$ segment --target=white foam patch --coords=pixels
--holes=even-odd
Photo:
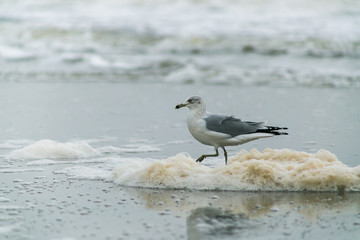
[[[15,168],[17,169],[13,168],[10,168],[6,169],[0,169],[0,173],[14,173],[31,172],[40,172],[45,170],[41,168],[31,168],[21,169]]]
[[[54,165],[59,164],[59,161],[52,160],[46,159],[42,159],[44,160],[40,160],[32,161],[26,164],[28,166],[39,166],[50,165]]]
[[[70,161],[59,161],[55,160],[45,159],[30,161],[25,165],[30,166],[37,166],[58,165],[64,165],[73,164],[71,165],[78,164],[95,164],[97,163],[105,165],[105,164],[109,165],[116,166],[123,163],[127,163],[136,159],[135,161],[139,161],[138,160],[137,158],[124,158],[117,156],[111,156],[107,157],[101,157],[86,159],[78,159]]]
[[[279,150],[267,149],[262,152],[254,149],[249,152],[242,150],[233,158],[229,161],[228,165],[212,168],[196,163],[194,159],[184,154],[179,154],[164,160],[159,160],[151,162],[135,162],[115,168],[112,174],[112,179],[115,183],[126,186],[151,188],[170,189],[224,190],[227,191],[336,191],[340,190],[353,191],[360,191],[360,165],[353,168],[347,166],[337,159],[335,155],[325,150],[321,150],[314,154],[286,149]]]
[[[0,202],[8,202],[11,200],[9,199],[4,197],[0,197]]]
[[[35,56],[23,50],[18,48],[8,46],[0,45],[0,56],[1,56],[6,59],[13,60],[17,60],[26,59],[34,57]]]
[[[68,161],[61,161],[46,159],[31,161],[26,164],[28,166],[42,166],[51,165],[55,165],[70,164],[68,163],[75,164],[83,164],[98,163],[102,163],[107,161],[107,158],[94,158],[92,159],[88,159],[74,160],[70,162]]]
[[[71,163],[79,164],[98,163],[97,165],[85,166],[79,166],[81,165],[67,167],[61,170],[58,170],[53,173],[57,174],[63,174],[72,179],[93,180],[101,180],[112,181],[112,173],[115,166],[124,165],[134,162],[138,164],[144,163],[148,163],[150,161],[154,161],[154,160],[139,158],[123,158],[116,156],[118,157],[97,158],[99,159],[81,160],[74,161]],[[59,164],[59,162],[55,164]]]
[[[88,143],[84,142],[68,142],[62,143],[51,140],[40,140],[23,148],[15,150],[7,157],[10,159],[23,159],[27,160],[32,159],[69,159],[96,157],[100,153],[95,149],[91,147]]]
[[[9,205],[0,205],[0,210],[25,210],[30,208],[29,206],[25,207],[26,206]]]
[[[161,149],[155,146],[148,145],[142,144],[128,145],[120,146],[122,147],[107,146],[96,148],[94,148],[87,143],[87,141],[64,142],[64,143],[51,140],[44,139],[27,145],[28,146],[21,146],[15,145],[11,142],[4,143],[4,147],[9,148],[21,148],[12,151],[7,157],[9,159],[36,160],[41,159],[41,162],[33,162],[33,165],[46,165],[57,164],[53,160],[63,159],[61,160],[70,159],[82,159],[98,157],[104,154],[114,154],[133,153],[137,153],[154,152],[161,151]]]

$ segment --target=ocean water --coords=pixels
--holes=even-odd
[[[256,85],[358,88],[360,80],[360,30],[358,26],[360,22],[360,6],[357,0],[335,1],[337,0],[304,1],[298,0],[254,1],[236,0],[216,1],[211,0],[199,1],[192,0],[178,1],[156,0],[147,1],[137,0],[91,0],[62,1],[56,0],[21,0],[11,1],[1,0],[0,5],[0,73],[2,81],[41,82],[60,82],[64,81],[77,82],[137,82],[229,84],[257,86]]]
[[[158,0],[147,1],[139,0],[0,0],[0,239],[77,239],[319,239],[356,239],[360,232],[360,154],[359,147],[360,125],[360,47],[360,6],[358,1],[242,0],[190,0],[180,1]],[[267,120],[270,125],[289,127],[289,135],[263,139],[227,149],[230,163],[225,166],[223,156],[205,159],[200,165],[193,160],[205,153],[213,153],[213,148],[201,145],[192,138],[186,127],[187,109],[175,110],[176,105],[195,94],[203,96],[209,111],[234,115],[244,120],[259,121]]]
[[[1,110],[0,127],[0,237],[14,239],[162,239],[204,239],[221,237],[228,239],[286,239],[290,236],[295,239],[317,238],[324,235],[331,239],[342,237],[356,238],[360,230],[359,199],[360,173],[358,139],[360,127],[360,111],[352,105],[360,100],[359,89],[341,89],[245,87],[239,88],[215,85],[206,86],[129,83],[17,83],[0,83],[0,106]],[[228,148],[229,164],[225,166],[223,156],[205,159],[200,165],[193,160],[205,153],[212,153],[214,148],[203,146],[192,138],[186,126],[187,109],[175,110],[175,106],[194,91],[205,97],[209,111],[234,113],[246,120],[268,120],[271,124],[289,127],[289,135],[260,140]],[[256,104],[248,104],[248,98],[256,99]],[[224,93],[220,99],[213,97],[220,92]]]

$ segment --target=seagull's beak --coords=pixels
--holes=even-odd
[[[176,105],[175,109],[179,109],[183,107],[187,106],[187,104],[182,104],[184,103]]]

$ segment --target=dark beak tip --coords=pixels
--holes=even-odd
[[[186,104],[179,104],[175,106],[175,109],[179,109],[186,106]]]

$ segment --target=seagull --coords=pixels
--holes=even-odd
[[[183,103],[176,105],[175,109],[179,109],[183,107],[189,107],[190,112],[187,118],[187,125],[190,132],[193,137],[202,144],[213,146],[216,152],[215,154],[205,154],[199,157],[195,162],[202,162],[207,157],[214,157],[219,156],[218,148],[222,148],[224,152],[225,164],[227,164],[227,153],[224,146],[234,146],[246,143],[261,138],[271,137],[277,135],[288,135],[288,133],[278,130],[286,130],[286,127],[265,126],[266,122],[257,122],[243,121],[231,115],[223,115],[213,114],[206,111],[206,106],[203,100],[200,96],[191,96]]]

